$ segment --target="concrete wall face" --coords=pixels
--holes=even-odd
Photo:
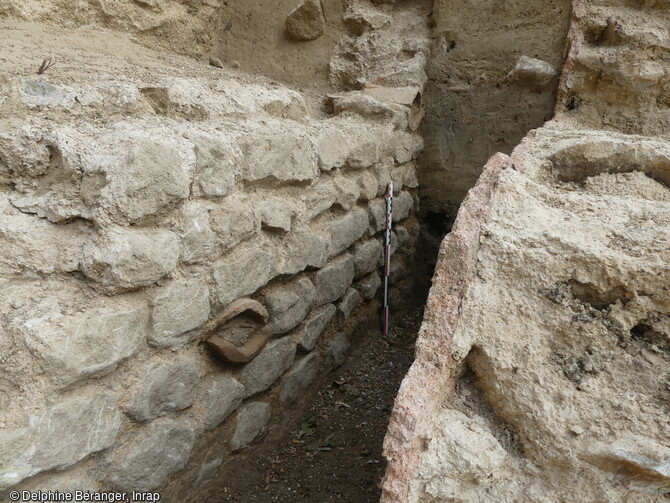
[[[51,2],[38,6],[10,2],[1,13],[3,47],[13,47],[4,60],[0,102],[0,307],[0,500],[12,490],[160,490],[164,501],[205,500],[211,489],[225,481],[226,469],[266,440],[279,434],[315,382],[345,361],[356,327],[375,322],[379,296],[386,185],[395,182],[392,295],[400,299],[412,285],[404,266],[418,237],[416,158],[424,145],[416,130],[421,117],[419,72],[407,72],[393,81],[393,87],[378,85],[329,95],[325,108],[314,108],[304,95],[269,80],[138,45],[137,40],[160,47],[127,24],[147,10],[160,20],[174,9],[188,10],[186,3],[93,3],[84,5],[71,24],[100,19],[99,9],[108,8],[105,27],[70,30],[44,24],[46,13],[69,12],[66,4]],[[363,11],[351,11],[347,34],[332,61],[333,80],[355,81],[343,59],[362,67],[367,54],[344,58],[352,43],[376,30],[392,30],[394,17],[420,14],[367,3]],[[48,40],[57,65],[38,76],[18,55],[43,58],[34,40]],[[188,22],[175,36],[181,41],[197,36]],[[205,10],[220,8],[217,1],[196,8],[192,22]],[[385,21],[378,25],[366,20],[377,12]],[[109,26],[136,33],[134,40]]]
[[[426,147],[420,159],[420,170],[422,210],[454,215],[467,192],[475,183],[485,162],[496,152],[510,153],[529,130],[540,126],[553,115],[558,78],[562,65],[571,7],[569,0],[499,2],[486,0],[436,0],[434,4],[431,48],[427,68],[428,78],[425,95],[426,118],[422,127]],[[556,77],[541,84],[511,80],[508,76],[521,56],[543,60],[556,69]]]

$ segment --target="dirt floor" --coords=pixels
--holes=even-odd
[[[386,468],[382,453],[382,445],[394,399],[401,381],[413,361],[414,345],[423,314],[421,305],[396,318],[388,336],[377,335],[368,346],[334,373],[332,382],[319,392],[313,405],[272,455],[258,460],[255,469],[246,480],[236,481],[226,492],[228,502],[306,502],[322,503],[331,502],[372,503],[380,500],[379,484]]]

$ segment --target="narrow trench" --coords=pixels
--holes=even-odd
[[[219,490],[219,501],[268,503],[319,502],[377,503],[381,495],[380,483],[386,468],[382,447],[395,397],[401,382],[413,361],[414,350],[440,242],[449,229],[445,218],[433,215],[424,219],[417,253],[411,268],[416,280],[412,296],[408,303],[393,310],[390,330],[386,338],[382,335],[379,324],[375,324],[360,336],[360,343],[344,364],[326,377],[317,394],[290,428],[289,432],[262,455],[256,455],[231,470],[227,485]]]

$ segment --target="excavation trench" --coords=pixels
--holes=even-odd
[[[381,495],[381,481],[386,469],[386,461],[382,453],[382,447],[395,397],[400,383],[413,360],[416,339],[423,314],[423,303],[427,294],[425,268],[422,280],[403,304],[393,306],[391,313],[392,324],[388,335],[384,337],[380,329],[380,320],[377,313],[371,314],[371,321],[358,329],[353,335],[356,345],[343,365],[325,377],[315,394],[302,404],[299,414],[286,427],[286,435],[265,442],[257,451],[250,451],[245,462],[236,461],[228,470],[229,475],[226,480],[212,488],[207,500],[237,502],[346,502],[369,503],[378,502]],[[422,266],[434,261],[434,253],[424,252]]]
[[[387,467],[383,452],[383,443],[394,401],[401,382],[413,361],[416,341],[440,243],[449,229],[449,217],[430,215],[423,224],[412,260],[405,262],[412,285],[411,290],[391,297],[391,325],[387,337],[382,334],[380,298],[347,333],[352,346],[344,363],[311,385],[298,402],[293,404],[282,422],[268,427],[262,442],[247,447],[245,451],[221,466],[224,477],[199,486],[200,501],[257,502],[378,502],[381,495],[381,483]]]

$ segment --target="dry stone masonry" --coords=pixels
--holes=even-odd
[[[185,6],[160,2],[84,2],[76,13],[58,2],[10,2],[0,8],[2,54],[0,92],[0,320],[0,500],[14,489],[160,490],[164,501],[206,501],[208,487],[225,485],[225,466],[274,435],[280,435],[319,380],[346,360],[358,326],[375,321],[379,297],[384,191],[389,180],[396,184],[396,221],[410,230],[394,252],[402,270],[418,236],[416,159],[423,146],[416,129],[421,118],[422,57],[411,61],[392,79],[373,73],[394,64],[401,45],[424,47],[425,19],[414,8],[352,4],[346,15],[348,30],[332,61],[332,80],[354,82],[359,75],[371,83],[363,88],[338,87],[334,93],[298,92],[266,79],[174,54],[193,39],[201,49],[209,44],[204,32],[222,2],[208,2],[186,15]],[[308,0],[287,14],[286,29],[296,40],[312,40],[327,31],[321,2]],[[37,76],[32,61],[44,57],[39,39],[48,39],[56,65]],[[354,67],[345,53],[377,35],[376,48],[393,41],[381,56],[373,48],[357,53]],[[179,39],[159,42],[176,22],[189,18]],[[412,284],[406,273],[395,276],[394,289],[406,291]],[[65,27],[50,25],[46,11],[68,18]],[[420,30],[395,31],[409,17]]]
[[[669,495],[670,255],[669,0],[291,0],[252,2],[246,0],[3,0],[0,11],[0,502],[15,490],[159,491],[165,503],[223,501],[229,476],[267,452],[297,420],[312,396],[366,339],[362,335],[378,322],[388,182],[395,186],[389,279],[391,305],[401,305],[412,289],[419,231],[419,188],[426,224],[441,224],[460,207],[454,227],[442,244],[413,364],[399,391],[384,445],[389,466],[383,483],[383,503],[560,502],[662,503]]]

